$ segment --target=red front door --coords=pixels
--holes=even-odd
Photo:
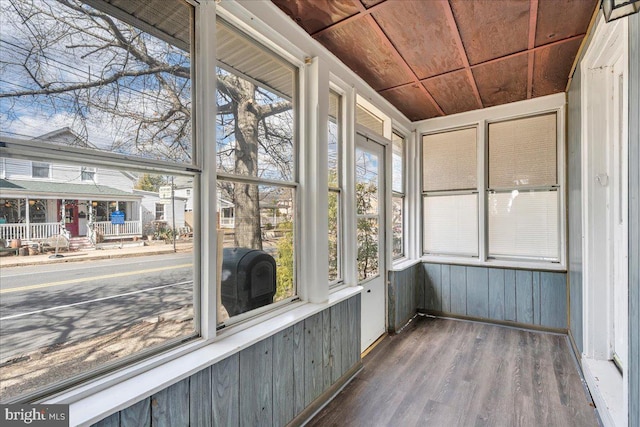
[[[66,230],[70,233],[71,237],[75,237],[79,235],[79,227],[78,210],[77,201],[66,201],[65,208],[65,216],[64,221]],[[60,205],[61,203],[59,199],[58,204],[58,215],[59,221],[61,218],[61,212]]]

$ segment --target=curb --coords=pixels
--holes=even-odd
[[[78,253],[68,257],[53,259],[49,259],[47,258],[38,260],[12,261],[3,262],[4,260],[0,259],[0,267],[3,268],[30,266],[76,262],[95,260],[114,259],[132,257],[150,256],[183,252],[182,248],[178,248],[174,251],[172,247],[164,250],[158,250],[146,252],[138,252],[118,253],[94,255],[89,253]]]

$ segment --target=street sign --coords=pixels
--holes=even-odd
[[[116,225],[121,224],[125,224],[125,212],[121,211],[115,211],[111,213],[111,224]]]
[[[172,187],[170,186],[163,186],[159,187],[159,197],[162,199],[171,199],[172,195]]]

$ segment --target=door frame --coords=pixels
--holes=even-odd
[[[355,150],[363,145],[358,140],[360,136],[364,138],[366,142],[377,145],[381,148],[382,156],[380,169],[381,168],[384,175],[382,183],[383,188],[380,194],[384,204],[380,217],[384,224],[379,225],[379,233],[383,234],[379,240],[385,246],[379,250],[379,262],[383,265],[379,267],[379,276],[382,283],[384,300],[383,311],[381,315],[383,319],[384,328],[380,336],[384,335],[388,329],[388,272],[392,261],[392,257],[389,250],[391,242],[391,236],[390,223],[391,213],[391,158],[389,151],[392,142],[380,135],[372,134],[364,127],[357,125],[354,146],[354,157],[353,161],[355,166]],[[368,281],[364,281],[362,285],[358,282],[357,261],[354,259],[355,267],[355,278],[359,286],[367,285]],[[365,346],[365,341],[361,338],[361,352],[372,344]],[[366,307],[362,303],[361,312],[361,319],[365,311]],[[357,219],[356,217],[354,232],[357,232]],[[354,218],[357,214],[355,208],[355,197],[354,200]],[[354,177],[353,185],[355,186],[356,182]],[[361,330],[364,324],[361,320]],[[355,254],[357,255],[357,243]]]
[[[611,97],[617,95],[613,92],[614,66],[622,57],[624,71],[623,86],[628,89],[628,19],[622,19],[606,24],[601,15],[592,40],[582,62],[581,132],[582,136],[581,153],[582,230],[583,306],[583,352],[582,365],[586,380],[602,419],[604,425],[626,426],[628,421],[628,375],[623,371],[622,376],[611,361],[613,332],[613,268],[615,261],[611,252],[615,243],[612,222],[613,210],[606,207],[611,198],[613,180],[610,176],[616,172],[610,158],[614,144],[613,114],[615,110]],[[622,91],[623,119],[621,130],[621,144],[628,144],[628,91]],[[621,179],[628,182],[628,172]],[[628,210],[625,221],[628,227]],[[628,325],[628,309],[625,317]],[[625,255],[628,261],[628,247]],[[624,197],[628,200],[628,192]]]

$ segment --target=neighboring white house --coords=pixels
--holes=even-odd
[[[156,221],[156,201],[160,200],[158,194],[133,189],[139,177],[126,171],[48,162],[42,162],[0,157],[0,238],[5,240],[18,239],[26,241],[39,241],[61,233],[70,238],[88,236],[95,244],[97,235],[107,239],[142,237],[145,220],[145,210],[149,210],[149,221]],[[36,138],[41,141],[87,148],[91,146],[67,127]],[[184,199],[178,198],[179,205],[176,209],[176,227],[184,226]],[[112,214],[115,210],[124,212],[124,224],[112,224]],[[173,226],[170,220],[167,225]]]
[[[134,189],[133,193],[142,197],[142,212],[143,234],[149,234],[159,228],[174,228],[178,230],[185,227],[185,214],[187,199],[178,195],[177,191],[174,192],[173,203],[172,207],[172,199],[160,198],[159,193]],[[174,213],[175,215],[175,225],[174,222]]]

